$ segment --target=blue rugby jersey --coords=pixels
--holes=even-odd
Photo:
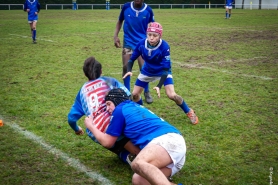
[[[141,149],[145,147],[149,142],[155,138],[164,134],[171,133],[175,133],[182,134],[176,128],[156,115],[152,112],[143,106],[129,100],[128,100],[119,104],[115,109],[112,114],[110,124],[107,129],[106,133],[110,135],[118,137],[124,135],[131,140],[132,143],[137,146]]]
[[[148,48],[148,44],[147,39],[144,39],[139,42],[134,51],[130,59],[133,62],[141,55],[145,62],[141,70],[141,73],[147,76],[162,76],[164,69],[169,69],[168,74],[172,74],[171,70],[170,47],[167,42],[161,39],[160,40],[157,46],[153,48]]]
[[[128,48],[134,50],[138,42],[143,39],[146,38],[146,34],[148,23],[153,22],[154,22],[154,15],[152,10],[147,4],[143,3],[142,7],[139,9],[134,8],[133,3],[134,2],[127,2],[129,3],[125,3],[120,13],[119,18],[120,21],[124,21],[123,29],[124,33],[123,46],[124,48]]]
[[[28,21],[31,21],[38,20],[38,15],[34,13],[36,12],[39,12],[40,10],[40,2],[39,4],[38,0],[26,0],[24,4],[24,10],[27,11],[25,10],[30,9],[30,11],[28,13]]]
[[[232,6],[232,4],[234,0],[226,0],[226,6]]]

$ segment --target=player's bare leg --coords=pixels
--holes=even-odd
[[[165,90],[168,97],[170,99],[176,103],[185,113],[190,120],[192,124],[197,124],[198,122],[198,118],[195,113],[193,109],[189,108],[189,106],[187,105],[182,97],[175,93],[174,86],[175,85],[170,84],[165,86]]]
[[[123,65],[122,72],[122,76],[124,76],[127,72],[127,65],[129,60],[131,56],[132,55],[128,53],[128,49],[124,48],[123,47],[122,56],[122,67]],[[124,79],[124,84],[126,88],[130,91],[130,78],[132,77],[128,76]]]
[[[144,92],[144,94],[146,102],[149,104],[151,104],[153,101],[153,99],[150,93],[149,88],[149,84],[145,87]],[[142,67],[144,63],[144,61],[142,57],[141,56],[137,58],[138,62],[138,63],[140,71],[141,71]]]
[[[36,26],[37,22],[36,21],[32,21],[34,22],[30,23],[31,31],[32,35],[33,43],[36,43]]]
[[[157,184],[172,185],[171,181],[170,183],[168,179],[168,178],[171,174],[171,169],[165,167],[173,162],[171,158],[167,152],[162,146],[151,144],[149,144],[142,150],[140,152],[134,160],[131,165],[132,168],[135,173],[133,176],[132,181],[133,185],[152,184]]]
[[[142,100],[140,95],[143,91],[144,89],[142,87],[138,86],[135,85],[132,93],[132,100],[135,102],[141,104],[142,104],[142,102],[141,103],[139,102],[142,101]]]

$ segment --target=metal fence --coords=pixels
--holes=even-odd
[[[216,8],[224,8],[224,4],[148,4],[151,8],[156,9],[192,9],[201,8],[205,9]],[[49,10],[56,10],[73,9],[73,4],[45,4],[42,8],[42,9]],[[94,9],[106,9],[107,4],[77,4],[77,9],[89,9],[93,10]],[[23,4],[0,4],[0,10],[18,10],[23,9]],[[243,4],[245,5],[239,4],[235,4],[234,3],[233,8],[238,9],[259,9],[259,4],[254,4],[250,3],[252,4]],[[277,10],[278,8],[278,4],[261,4],[261,9],[270,9]],[[110,4],[109,10],[110,9],[121,9],[123,5],[124,4]]]
[[[153,9],[172,9],[179,8],[177,9],[191,8],[195,9],[196,8],[223,8],[224,4],[147,4]],[[77,9],[106,9],[106,4],[77,4]],[[45,10],[55,9],[72,9],[72,4],[46,4]],[[121,9],[123,5],[124,4],[109,4],[110,8],[108,9]]]

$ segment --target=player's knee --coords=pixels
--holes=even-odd
[[[180,105],[181,104],[183,100],[182,97],[176,94],[170,94],[172,95],[168,95],[168,98],[175,102],[176,104]]]
[[[135,173],[134,174],[132,178],[132,185],[141,185],[142,183],[141,184],[142,178],[142,177]]]
[[[140,171],[140,162],[138,159],[137,161],[135,157],[134,161],[132,161],[131,166],[132,170],[136,173],[139,171]]]
[[[176,93],[172,92],[171,93],[167,93],[167,97],[172,100],[175,101],[176,95]]]

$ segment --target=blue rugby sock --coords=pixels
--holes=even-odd
[[[36,40],[36,30],[33,30],[33,40]]]
[[[123,151],[118,155],[121,160],[126,163],[129,163],[126,161],[128,154],[131,153],[125,150]]]
[[[126,88],[130,91],[130,76],[128,76],[123,80],[124,82],[124,84]]]
[[[143,105],[143,102],[141,97],[140,100],[137,102],[135,103],[142,105]]]
[[[147,84],[147,85],[144,89],[145,94],[146,93],[149,92],[149,84]]]
[[[190,110],[190,109],[187,104],[186,104],[184,100],[183,101],[181,105],[177,105],[180,106],[183,111],[187,114]]]

